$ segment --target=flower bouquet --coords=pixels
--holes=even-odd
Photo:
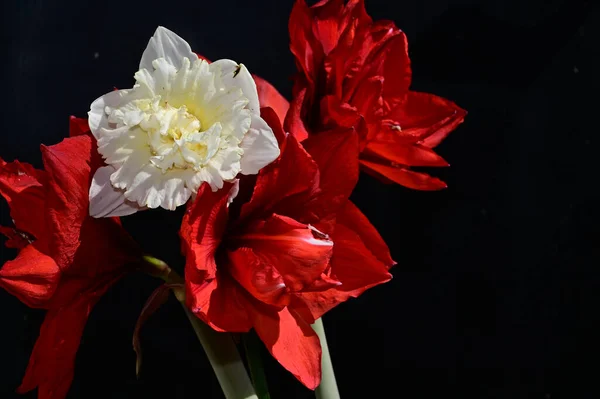
[[[26,163],[0,161],[0,192],[9,204],[14,225],[0,227],[8,247],[19,249],[16,259],[6,262],[0,271],[0,286],[30,307],[48,310],[18,393],[38,389],[39,399],[65,399],[73,378],[75,358],[86,321],[94,305],[113,284],[128,273],[141,272],[157,277],[157,287],[142,309],[132,338],[140,371],[142,355],[139,333],[145,321],[173,294],[181,304],[212,365],[226,398],[266,398],[270,396],[260,357],[261,344],[286,369],[321,398],[339,398],[321,317],[339,304],[391,279],[390,269],[395,263],[377,230],[349,199],[362,170],[383,181],[419,190],[444,189],[444,182],[412,167],[448,166],[433,149],[464,119],[466,112],[448,100],[429,94],[410,91],[411,73],[406,36],[390,21],[372,21],[361,0],[326,0],[310,7],[300,0],[296,1],[289,22],[290,48],[298,66],[290,103],[266,80],[252,74],[243,64],[228,59],[210,60],[196,53],[185,40],[169,29],[158,27],[142,54],[133,88],[112,90],[92,101],[87,119],[71,116],[69,136],[58,144],[41,147],[44,169],[37,169]],[[185,206],[179,234],[186,265],[170,265],[142,250],[121,224],[120,218],[150,209],[174,210]]]

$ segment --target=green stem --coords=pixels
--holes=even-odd
[[[183,307],[196,335],[203,347],[219,382],[226,399],[258,399],[235,344],[230,334],[217,332],[196,317],[186,306],[185,299],[184,280],[164,262],[151,256],[145,256],[144,259],[147,263],[149,270],[143,270],[147,273],[163,279],[171,288],[175,296]]]
[[[262,361],[260,347],[261,349],[261,343],[255,333],[251,332],[243,335],[243,339],[248,365],[254,386],[256,390],[259,399],[270,399],[267,382]]]
[[[322,318],[316,320],[312,327],[319,337],[322,349],[322,375],[321,384],[315,389],[316,399],[340,399],[339,393],[334,372],[323,325]]]
[[[235,344],[230,334],[226,333],[220,333],[215,331],[199,319],[182,303],[186,313],[195,332],[204,349],[216,375],[226,399],[258,399]]]

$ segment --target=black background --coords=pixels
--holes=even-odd
[[[441,192],[416,192],[396,186],[386,186],[363,174],[353,198],[386,239],[397,262],[393,281],[335,309],[324,317],[342,398],[577,398],[600,398],[600,335],[594,325],[600,320],[599,204],[597,167],[599,102],[598,93],[600,6],[578,0],[509,0],[489,2],[470,0],[366,0],[368,12],[376,19],[393,19],[408,35],[414,72],[413,89],[448,97],[470,112],[465,122],[438,148],[452,168],[431,171],[447,181],[450,188]],[[69,115],[85,116],[91,100],[115,87],[130,87],[143,49],[159,23],[185,37],[194,50],[212,59],[231,58],[244,63],[251,71],[269,80],[289,99],[294,64],[288,49],[287,20],[293,1],[93,1],[15,0],[2,3],[1,137],[0,155],[8,161],[17,158],[40,166],[39,143],[54,144],[67,134]],[[218,383],[179,306],[172,300],[149,320],[141,336],[146,355],[141,378],[137,381],[130,335],[144,301],[159,282],[145,276],[133,275],[119,282],[96,306],[87,325],[77,359],[71,398],[221,398]],[[0,398],[14,398],[44,314],[28,308],[2,290],[0,294]],[[147,250],[180,266],[176,230],[180,213],[146,212],[127,218],[126,225]],[[268,375],[272,398],[312,398],[312,394],[269,358]],[[5,202],[1,202],[1,224],[11,223]],[[2,262],[13,257],[15,252],[2,249]]]

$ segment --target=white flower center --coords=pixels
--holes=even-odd
[[[165,172],[172,168],[192,168],[198,172],[209,161],[219,148],[220,136],[222,129],[220,122],[216,122],[206,131],[201,130],[202,125],[199,119],[188,111],[185,104],[177,108],[165,102],[161,103],[160,96],[150,100],[135,100],[131,103],[141,112],[143,119],[139,122],[138,126],[141,131],[135,134],[147,134],[151,154],[150,161],[154,166]]]
[[[221,79],[221,71],[202,60],[195,60],[193,64],[185,57],[179,70],[161,57],[153,62],[154,71],[140,70],[135,74],[136,84],[132,90],[123,90],[118,106],[106,106],[105,111],[110,129],[104,129],[98,140],[98,150],[105,158],[107,163],[117,167],[117,172],[111,176],[112,186],[125,190],[125,197],[152,208],[148,195],[137,188],[147,188],[147,183],[160,174],[169,173],[184,183],[181,189],[186,197],[197,190],[200,184],[206,181],[217,188],[221,187],[224,181],[234,179],[241,169],[240,160],[244,152],[240,145],[251,124],[251,111],[246,108],[248,101],[239,87],[226,86]]]

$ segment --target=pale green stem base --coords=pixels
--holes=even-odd
[[[333,367],[329,351],[322,320],[321,318],[316,320],[312,327],[319,337],[322,349],[322,375],[321,384],[315,389],[316,399],[340,399]]]
[[[217,332],[200,320],[182,304],[196,334],[203,347],[217,377],[226,399],[258,399],[235,344],[230,334]]]
[[[253,386],[230,333],[221,333],[217,332],[195,316],[185,305],[185,299],[184,280],[162,260],[149,256],[143,256],[148,267],[143,270],[149,274],[162,279],[171,286],[171,290],[182,306],[209,360],[219,382],[226,399],[258,399]]]

